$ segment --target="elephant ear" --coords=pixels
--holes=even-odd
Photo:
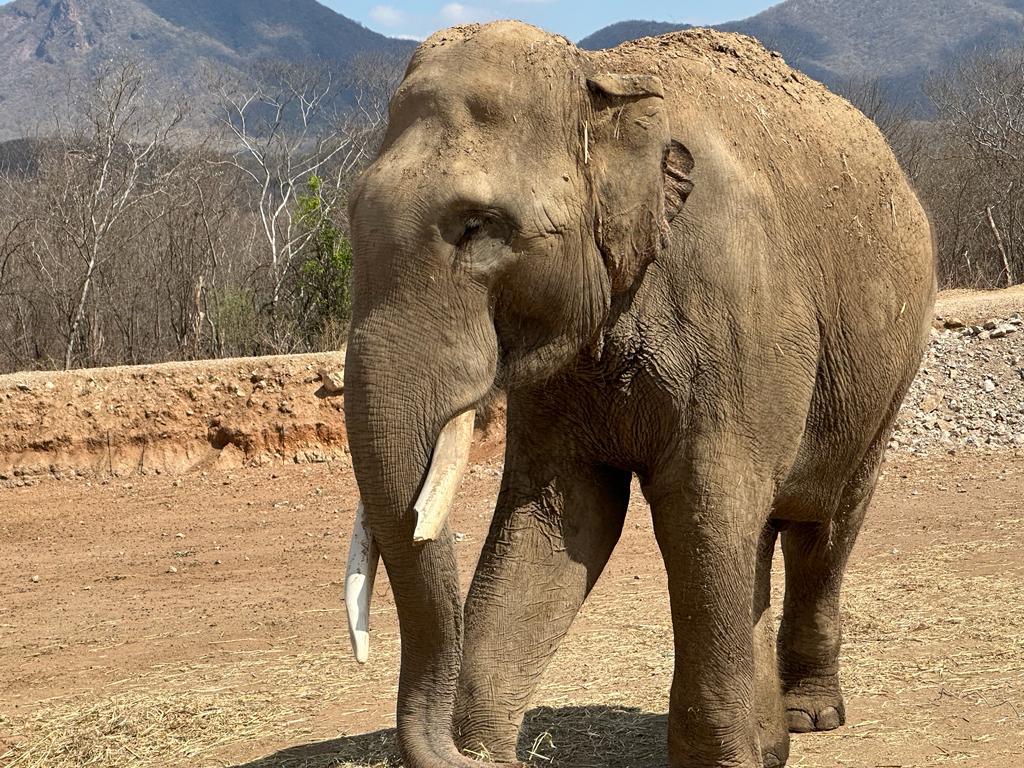
[[[681,210],[693,187],[690,175],[694,165],[692,156],[682,144],[671,139],[668,118],[664,109],[664,89],[658,77],[646,75],[598,74],[587,79],[592,109],[592,121],[585,126],[585,157],[595,197],[597,242],[608,268],[613,292],[619,293],[628,289],[665,244],[669,224]]]

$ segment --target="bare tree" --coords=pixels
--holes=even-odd
[[[338,115],[340,85],[332,72],[324,67],[276,61],[263,63],[257,70],[255,83],[221,89],[221,119],[230,140],[230,159],[226,161],[251,182],[254,210],[266,248],[269,295],[266,302],[277,352],[286,344],[286,333],[279,321],[285,285],[300,254],[314,236],[315,226],[300,224],[296,198],[309,190],[319,197],[316,216],[328,217],[340,199],[342,177],[358,163],[362,149]],[[311,187],[309,181],[314,178],[322,179],[330,173],[333,177]]]
[[[1011,51],[978,53],[955,62],[947,72],[930,80],[925,88],[938,113],[927,177],[921,184],[933,214],[940,241],[940,262],[947,282],[971,282],[982,285],[1012,285],[1024,271],[1024,145],[1024,49]]]
[[[141,65],[127,61],[112,63],[101,71],[83,95],[74,84],[69,84],[67,109],[56,117],[56,135],[42,159],[40,172],[46,191],[44,205],[34,216],[33,256],[41,273],[52,288],[51,297],[63,305],[63,367],[68,370],[74,364],[76,348],[88,335],[87,311],[99,268],[130,245],[124,239],[114,244],[116,228],[133,210],[162,195],[168,178],[177,171],[172,156],[163,151],[184,114],[177,105],[159,106],[149,100]]]
[[[323,349],[337,345],[347,326],[349,252],[344,201],[351,183],[378,149],[386,123],[388,101],[401,75],[401,63],[386,57],[363,57],[338,77],[325,68],[265,62],[250,83],[217,91],[225,100],[218,125],[206,135],[183,121],[184,109],[155,97],[142,66],[128,62],[111,63],[91,80],[69,83],[66,102],[34,139],[0,147],[0,370],[105,365]]]
[[[0,299],[3,299],[13,272],[13,263],[16,256],[23,252],[27,244],[25,237],[26,223],[24,219],[18,219],[0,224]]]

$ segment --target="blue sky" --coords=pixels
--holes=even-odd
[[[781,0],[640,0],[464,0],[458,3],[447,0],[319,0],[324,4],[378,32],[392,36],[423,38],[435,30],[455,24],[504,18],[517,18],[577,40],[611,23],[628,19],[639,19],[696,24],[705,24],[742,19],[755,14]],[[10,0],[0,0],[1,6]]]
[[[779,0],[718,0],[712,3],[705,0],[593,0],[464,0],[458,3],[447,0],[321,0],[324,4],[378,32],[392,36],[424,37],[437,29],[458,23],[492,20],[498,18],[518,18],[577,40],[609,24],[626,19],[647,19],[670,22],[704,24],[746,18],[774,4]]]

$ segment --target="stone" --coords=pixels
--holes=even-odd
[[[943,397],[941,393],[933,393],[926,396],[921,402],[921,411],[926,414],[931,414],[941,406],[943,401]]]
[[[325,392],[330,395],[344,394],[344,376],[343,372],[331,372],[326,369],[321,369],[319,372],[320,381]]]
[[[246,453],[233,443],[227,443],[220,451],[214,463],[215,468],[221,471],[240,469],[245,465]]]
[[[985,379],[983,383],[983,389],[986,393],[990,393],[994,392],[997,388],[997,386],[993,380],[989,379]]]

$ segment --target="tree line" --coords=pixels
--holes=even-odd
[[[346,193],[359,170],[374,156],[385,126],[388,102],[405,63],[381,55],[359,58],[341,78],[327,66],[271,61],[256,64],[250,80],[209,80],[213,115],[196,116],[186,98],[168,99],[165,91],[152,92],[144,67],[132,61],[111,62],[90,81],[69,83],[67,94],[42,138],[7,143],[0,151],[0,370],[75,368],[338,349],[343,344],[348,316],[351,255],[345,218]]]
[[[940,288],[990,289],[1008,287],[1024,281],[1024,49],[1004,51],[980,51],[953,62],[949,68],[927,80],[923,91],[932,114],[928,119],[914,118],[914,106],[899,106],[876,81],[850,82],[841,91],[881,128],[930,215],[937,244]]]
[[[42,136],[0,146],[0,370],[53,369],[330,350],[341,347],[347,330],[351,257],[345,217],[347,189],[376,152],[386,124],[388,103],[405,63],[383,56],[363,56],[341,76],[325,65],[260,61],[248,80],[208,80],[213,119],[197,120],[188,100],[151,91],[144,67],[131,61],[109,63],[88,82],[68,83],[67,96]],[[849,82],[841,91],[881,127],[930,213],[937,238],[941,287],[995,288],[1024,281],[1024,52],[975,53],[929,81],[925,90],[934,115],[925,121],[889,97],[876,81]]]

